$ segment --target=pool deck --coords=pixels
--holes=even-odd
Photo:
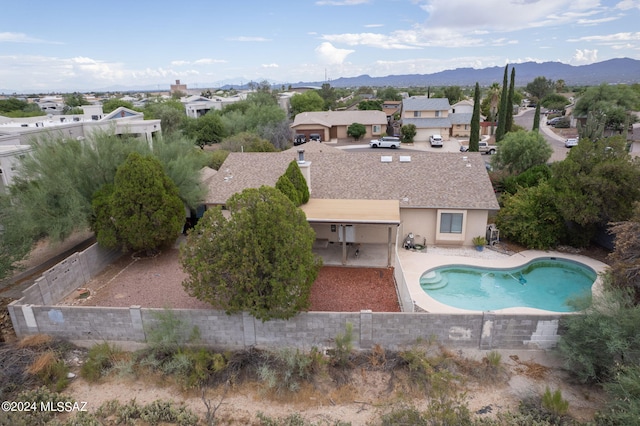
[[[594,259],[585,256],[552,251],[545,251],[529,250],[509,255],[487,248],[480,252],[472,248],[446,248],[430,246],[424,252],[398,249],[398,256],[411,297],[417,307],[427,312],[434,313],[464,313],[477,312],[452,307],[438,302],[432,298],[421,288],[419,283],[421,275],[426,271],[436,267],[459,264],[491,268],[511,268],[518,267],[535,259],[552,257],[571,260],[581,263],[591,268],[598,273],[598,277],[592,288],[592,293],[596,295],[601,291],[602,285],[600,274],[607,269],[608,265]],[[563,312],[555,312],[525,307],[515,307],[491,311],[495,313],[512,313],[545,315],[552,314],[572,314]]]

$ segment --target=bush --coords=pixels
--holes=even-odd
[[[105,342],[92,346],[88,353],[87,359],[81,368],[80,375],[88,381],[91,382],[95,382],[108,373],[113,366],[119,361],[123,360],[126,356],[124,352],[116,346]]]

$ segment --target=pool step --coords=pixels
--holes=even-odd
[[[420,279],[420,283],[421,287],[425,290],[434,290],[439,289],[445,287],[448,283],[448,279],[442,276],[440,272],[436,271],[432,271],[423,275]]]

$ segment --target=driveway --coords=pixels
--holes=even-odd
[[[550,159],[550,162],[561,161],[565,159],[570,149],[564,147],[564,138],[554,133],[553,129],[546,125],[546,116],[540,116],[540,133],[547,141],[553,149],[553,153]],[[531,108],[526,110],[514,117],[514,123],[522,127],[526,130],[532,130],[533,125],[535,109]]]

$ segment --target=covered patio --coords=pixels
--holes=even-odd
[[[311,199],[300,208],[305,212],[308,221],[315,229],[318,236],[314,245],[314,252],[322,256],[326,265],[390,267],[392,263],[395,240],[395,232],[400,223],[399,200]],[[368,235],[358,234],[355,229],[358,225],[373,227],[378,235],[384,234],[385,238],[372,238]]]

